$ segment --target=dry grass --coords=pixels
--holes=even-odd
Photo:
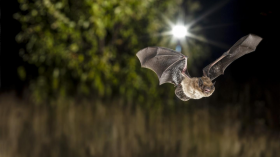
[[[0,157],[78,157],[136,157],[138,156],[149,157],[161,156],[180,157],[190,156],[195,157],[273,157],[279,155],[280,151],[280,135],[270,132],[263,123],[256,125],[250,131],[244,130],[242,118],[240,118],[241,109],[238,105],[226,107],[220,110],[203,105],[199,107],[191,107],[181,106],[169,113],[165,107],[159,110],[145,110],[138,107],[130,108],[118,103],[107,105],[96,102],[83,102],[77,103],[65,101],[60,102],[56,107],[46,106],[37,106],[31,105],[10,95],[1,95],[0,100]]]

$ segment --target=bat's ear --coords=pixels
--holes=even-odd
[[[203,70],[203,76],[206,77],[207,77],[206,71]]]
[[[214,80],[213,85],[215,85],[216,81],[215,82]]]
[[[201,87],[203,86],[203,82],[201,78],[199,78],[199,83],[198,81],[199,87]]]

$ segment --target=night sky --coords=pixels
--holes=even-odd
[[[280,44],[280,39],[278,38],[280,26],[278,23],[279,19],[276,1],[270,0],[230,0],[211,14],[200,21],[199,24],[205,27],[210,26],[221,26],[207,29],[205,32],[206,37],[210,40],[216,41],[227,45],[231,46],[240,38],[251,33],[258,35],[263,38],[256,51],[237,60],[230,66],[229,66],[225,72],[226,75],[231,76],[234,81],[239,82],[243,82],[255,80],[260,84],[279,84],[277,75],[279,70],[278,47]],[[1,89],[2,92],[8,90],[22,88],[22,83],[17,76],[17,66],[24,64],[18,54],[20,46],[15,41],[15,36],[20,30],[20,25],[12,16],[19,8],[19,4],[15,1],[12,2],[4,8],[2,7],[3,16],[1,16],[1,34],[2,38],[1,42]],[[224,1],[218,0],[201,0],[202,8],[198,14],[203,14]],[[210,61],[221,55],[226,49],[211,45],[211,56]],[[222,80],[226,77],[221,77],[220,80]],[[205,62],[205,66],[210,63]]]
[[[200,22],[204,25],[220,25],[225,24],[225,26],[211,29],[205,31],[207,38],[216,41],[232,46],[240,38],[250,33],[255,34],[263,38],[261,42],[258,46],[255,52],[244,56],[230,65],[225,72],[225,75],[229,73],[235,81],[249,81],[253,79],[257,79],[259,83],[267,83],[273,81],[278,81],[278,60],[277,56],[278,50],[278,46],[280,41],[277,37],[279,34],[279,19],[276,1],[268,0],[261,0],[257,1],[251,0],[230,1],[203,21]],[[207,6],[210,8],[220,3],[222,1],[214,0],[208,1],[204,0],[202,2],[203,8],[202,12],[206,10]],[[214,59],[227,50],[215,46],[211,46],[211,52]]]

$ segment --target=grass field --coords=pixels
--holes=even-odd
[[[246,124],[246,117],[242,115],[242,108],[237,104],[233,105],[227,104],[223,107],[219,109],[207,103],[209,101],[202,101],[203,104],[195,105],[191,104],[177,107],[164,106],[158,109],[146,109],[133,105],[124,105],[119,102],[108,104],[104,104],[100,102],[88,101],[73,102],[67,101],[60,101],[56,106],[44,105],[33,105],[10,94],[5,94],[0,97],[0,157],[65,157],[127,157],[138,156],[149,157],[162,156],[183,157],[188,156],[199,157],[274,157],[280,154],[280,133],[268,127],[265,121],[258,119],[253,122],[255,123]]]

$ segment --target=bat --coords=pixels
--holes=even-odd
[[[220,57],[210,64],[203,68],[203,77],[191,77],[187,70],[187,57],[184,55],[171,49],[160,47],[148,47],[138,51],[136,55],[141,63],[141,67],[150,69],[156,73],[158,77],[159,81],[159,85],[166,83],[171,83],[175,85],[175,95],[180,99],[184,101],[188,101],[190,99],[200,99],[204,97],[210,97],[215,90],[213,80],[224,73],[225,69],[234,61],[240,57],[251,52],[255,51],[257,45],[261,42],[262,38],[254,34],[250,34],[245,36],[240,39],[227,51]]]

